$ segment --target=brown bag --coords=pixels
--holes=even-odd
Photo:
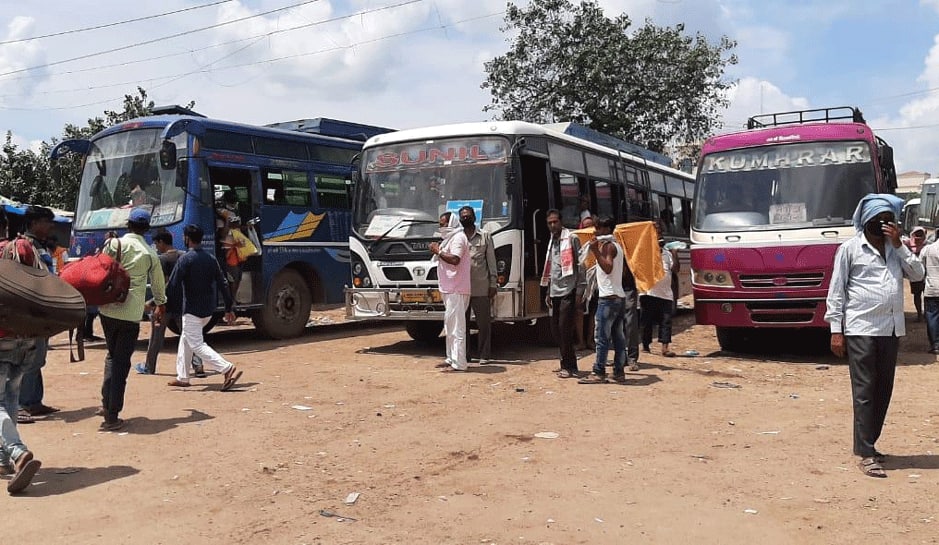
[[[0,328],[6,335],[33,337],[49,337],[68,329],[82,326],[85,318],[85,302],[81,294],[73,287],[48,271],[24,265],[10,259],[0,259]]]

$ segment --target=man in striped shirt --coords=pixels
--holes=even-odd
[[[839,357],[848,357],[852,388],[854,417],[853,434],[853,452],[860,457],[859,467],[867,476],[886,477],[882,464],[885,457],[874,448],[881,433],[892,392],[900,337],[905,335],[903,280],[904,274],[912,281],[922,280],[925,274],[922,262],[900,242],[900,230],[896,223],[904,201],[891,194],[867,194],[858,205],[852,220],[858,234],[842,244],[836,253],[827,300],[826,321],[830,323],[832,352]]]

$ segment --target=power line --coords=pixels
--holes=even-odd
[[[255,18],[290,9],[319,1],[320,0],[305,0],[291,5],[244,17],[208,26],[190,30],[158,38],[80,56],[44,64],[15,70],[3,73],[0,73],[0,78],[10,75],[49,67],[67,63],[134,48],[184,36],[229,25],[235,23]]]
[[[68,30],[59,32],[19,39],[0,41],[0,45],[5,45],[24,42],[65,35],[90,31],[153,19],[217,5],[233,1],[231,0],[219,0],[219,1],[152,15],[131,19],[102,24],[94,26]]]
[[[166,76],[175,80],[187,76],[205,72],[211,72],[258,65],[310,56],[345,49],[349,49],[390,39],[403,37],[420,33],[448,28],[464,23],[504,15],[505,11],[500,11],[455,21],[449,24],[439,25],[383,36],[343,46],[337,46],[325,49],[309,52],[273,58],[247,63],[222,67],[209,70],[200,69],[173,76]],[[111,103],[124,98],[118,97],[82,104],[58,107],[20,108],[0,106],[0,110],[21,111],[39,111],[66,110]],[[230,54],[209,64],[214,64],[232,55]],[[242,50],[257,42],[252,42],[237,52]],[[164,87],[170,81],[159,85]]]
[[[254,40],[249,46],[254,44],[261,38],[268,38],[276,34],[283,33],[339,21],[362,15],[393,9],[421,2],[425,0],[408,0],[403,2],[360,11],[354,13],[317,21],[289,28],[274,30],[269,32],[210,46],[204,48],[146,59],[73,71],[67,73],[74,73],[126,65],[193,53],[197,51],[243,42],[249,40]],[[170,75],[149,78],[144,80],[140,79],[75,88],[30,93],[31,96],[76,92],[123,86],[139,83],[157,81],[167,79],[176,79],[180,75]],[[0,98],[9,98],[23,96],[23,93],[0,95]],[[247,47],[236,50],[242,52]],[[181,75],[190,75],[192,71]]]

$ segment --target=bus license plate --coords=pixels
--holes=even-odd
[[[442,301],[441,293],[435,289],[433,290],[402,290],[400,294],[401,301],[407,303],[420,303],[429,302],[438,303]]]

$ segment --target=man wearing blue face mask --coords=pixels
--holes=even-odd
[[[859,467],[866,476],[886,478],[882,464],[885,457],[874,448],[882,430],[892,393],[900,337],[905,335],[903,280],[904,275],[912,281],[921,281],[925,275],[922,262],[900,242],[900,230],[896,223],[904,201],[891,194],[867,194],[858,205],[853,218],[857,234],[842,244],[836,253],[827,300],[826,321],[830,323],[832,352],[839,357],[848,357],[853,399],[853,452],[860,457]]]

